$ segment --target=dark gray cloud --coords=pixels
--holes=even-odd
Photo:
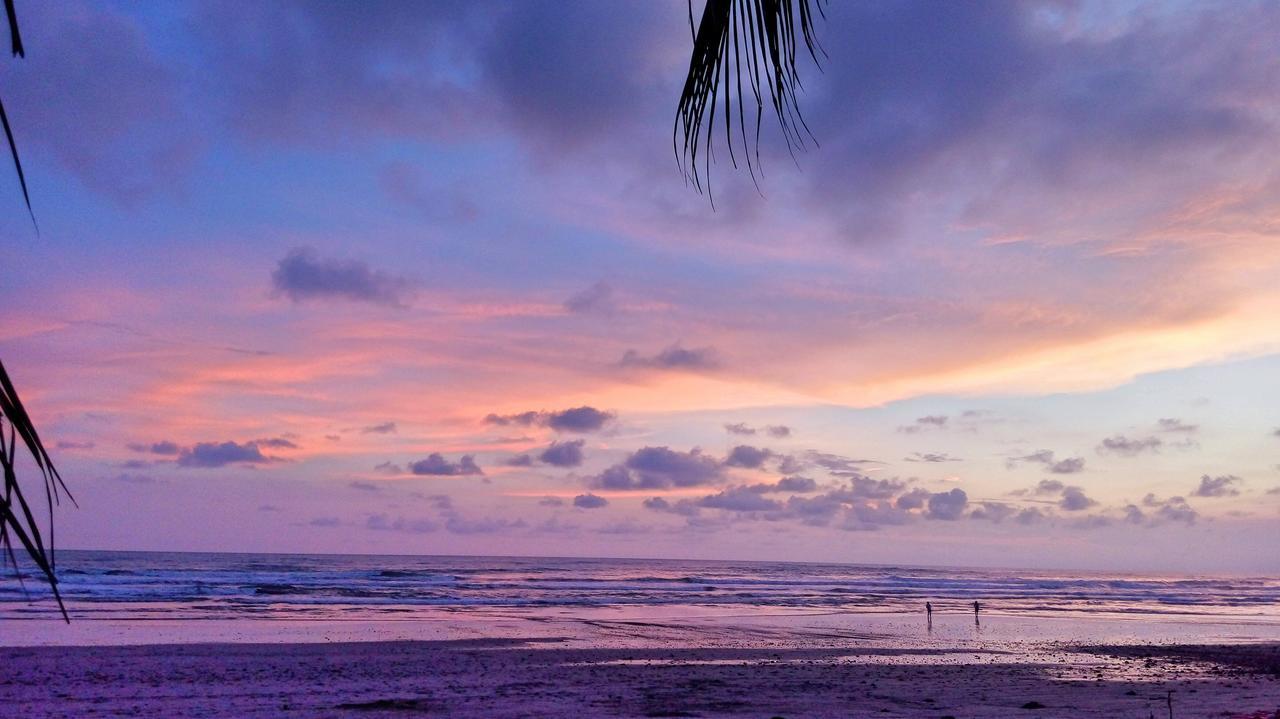
[[[224,442],[202,442],[181,451],[177,459],[177,464],[182,467],[203,468],[217,468],[232,464],[243,464],[250,465],[271,463],[275,458],[263,455],[256,444],[251,442],[241,444],[231,441]]]
[[[931,493],[927,501],[927,511],[925,516],[930,519],[943,520],[949,521],[959,519],[964,513],[968,503],[967,494],[959,488],[955,488],[947,492]]]
[[[1225,475],[1213,477],[1209,475],[1202,475],[1199,484],[1191,494],[1196,497],[1213,498],[1229,496],[1236,496],[1241,493],[1237,486],[1244,481],[1240,477],[1233,475]]]
[[[723,425],[727,433],[744,436],[752,436],[757,434],[757,430],[746,423],[727,423]]]
[[[766,433],[775,438],[781,439],[788,438],[794,433],[791,427],[783,425],[767,425],[764,429]]]
[[[484,419],[484,423],[500,426],[546,426],[557,432],[583,434],[599,431],[617,417],[614,413],[600,410],[589,406],[582,406],[558,411],[531,411],[507,415],[489,414]]]
[[[1199,425],[1186,423],[1177,418],[1160,418],[1157,423],[1158,429],[1163,432],[1181,433],[1188,434],[1196,433],[1199,429]]]
[[[534,461],[531,455],[527,453],[523,454],[515,455],[503,461],[504,466],[517,467],[529,467],[533,466]]]
[[[463,455],[458,462],[451,462],[438,453],[432,453],[427,458],[410,463],[409,469],[414,475],[435,476],[459,476],[482,475],[484,471],[475,463],[473,455]]]
[[[555,441],[539,454],[539,460],[543,463],[558,467],[576,467],[581,465],[584,459],[583,446],[586,442],[582,439],[569,441]]]
[[[372,269],[364,262],[321,258],[313,248],[296,248],[281,259],[272,274],[272,281],[275,292],[297,302],[315,299],[340,299],[396,307],[404,306],[414,285],[407,279]]]
[[[573,505],[578,508],[587,509],[593,509],[605,507],[610,503],[606,498],[590,493],[576,495],[573,500]]]
[[[755,469],[761,468],[774,454],[771,450],[745,445],[738,445],[731,450],[725,461],[725,465],[732,467]]]
[[[394,422],[386,422],[384,423],[368,426],[361,429],[361,434],[389,434],[397,432],[397,424]]]
[[[563,304],[565,309],[571,313],[582,314],[592,313],[601,314],[612,314],[616,309],[612,287],[605,282],[601,281],[569,297]]]
[[[1160,438],[1152,436],[1139,438],[1132,438],[1122,435],[1115,435],[1104,439],[1098,446],[1096,451],[1100,454],[1110,454],[1125,457],[1134,457],[1148,452],[1155,453],[1163,446],[1163,442]]]
[[[716,351],[710,347],[687,349],[678,344],[667,347],[653,356],[644,356],[633,350],[626,351],[619,362],[620,366],[627,368],[635,368],[680,371],[709,371],[719,369],[721,364]]]

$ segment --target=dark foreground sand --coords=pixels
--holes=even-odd
[[[0,714],[17,717],[92,716],[196,717],[223,716],[371,717],[377,716],[498,717],[947,717],[1167,717],[1170,695],[1175,717],[1271,716],[1280,706],[1280,655],[1276,646],[1214,647],[1046,647],[1038,653],[935,648],[826,647],[822,648],[632,649],[568,648],[555,641],[473,640],[469,641],[318,644],[200,644],[121,647],[45,647],[0,649]]]

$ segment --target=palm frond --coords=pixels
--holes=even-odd
[[[12,129],[2,101],[0,99],[0,124],[3,128],[20,184],[24,200],[29,214],[38,235],[39,230],[34,214],[26,180]],[[16,14],[14,0],[4,0],[5,8],[10,31],[12,53],[13,57],[25,57],[25,51],[22,41]]]
[[[74,504],[74,500],[44,446],[2,362],[0,362],[0,462],[4,477],[4,490],[0,502],[0,547],[17,567],[12,545],[15,538],[49,583],[63,616],[67,616],[57,585],[53,522],[54,507],[60,504],[63,495]],[[49,541],[46,545],[32,510],[17,479],[16,465],[19,452],[19,438],[42,475],[49,516]]]
[[[740,137],[743,159],[755,183],[760,169],[759,140],[766,94],[790,153],[806,149],[806,140],[817,144],[801,113],[796,93],[802,87],[797,66],[801,42],[816,65],[826,55],[816,37],[815,24],[827,0],[707,0],[699,24],[694,32],[692,0],[688,0],[693,47],[688,73],[678,104],[673,139],[674,150],[683,176],[701,193],[705,189],[711,197],[710,166],[714,159],[714,137],[723,129],[725,143],[734,167],[740,166],[734,148],[734,133]],[[746,120],[748,102],[755,106],[755,124],[749,141]],[[744,75],[751,95],[744,94]],[[719,107],[722,116],[718,122],[716,116]]]

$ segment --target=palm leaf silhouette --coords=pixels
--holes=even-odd
[[[21,574],[13,545],[16,540],[27,556],[39,569],[50,586],[64,619],[69,619],[57,585],[54,547],[53,508],[60,503],[62,494],[75,503],[53,463],[2,362],[0,362],[0,468],[3,472],[3,493],[0,497],[0,551],[11,562],[21,581]],[[19,452],[19,438],[42,476],[49,515],[47,548],[38,523],[18,481],[16,468]],[[35,223],[25,177],[7,113],[0,101],[0,117],[29,214]],[[13,57],[25,57],[13,0],[4,1],[11,37]]]
[[[714,136],[722,130],[733,167],[739,167],[734,147],[735,132],[739,135],[743,149],[742,154],[754,183],[760,167],[759,137],[767,96],[790,153],[805,149],[807,140],[818,144],[802,117],[796,93],[801,86],[797,65],[798,51],[801,41],[814,62],[820,66],[819,55],[826,56],[816,37],[815,22],[827,0],[707,0],[701,18],[694,32],[692,0],[689,0],[689,21],[694,43],[688,72],[678,104],[673,139],[674,150],[683,175],[700,193],[705,189],[711,201],[710,165],[714,158]],[[747,105],[754,101],[755,115],[752,141],[748,141]],[[748,95],[744,93],[743,76],[747,78]],[[716,117],[718,107],[722,113],[719,123]]]

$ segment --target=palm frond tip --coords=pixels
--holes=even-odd
[[[767,96],[790,153],[805,149],[807,140],[817,142],[803,118],[796,94],[801,85],[797,64],[801,42],[811,59],[819,66],[824,53],[815,33],[816,18],[825,17],[823,6],[828,0],[707,0],[697,28],[693,31],[693,6],[689,0],[689,18],[694,41],[689,70],[678,104],[673,137],[674,150],[683,176],[700,192],[710,193],[710,165],[714,158],[714,136],[722,130],[733,167],[739,167],[734,147],[735,132],[741,140],[743,157],[754,182],[760,166],[759,137]],[[749,141],[746,116],[748,103],[755,103],[755,122]]]

